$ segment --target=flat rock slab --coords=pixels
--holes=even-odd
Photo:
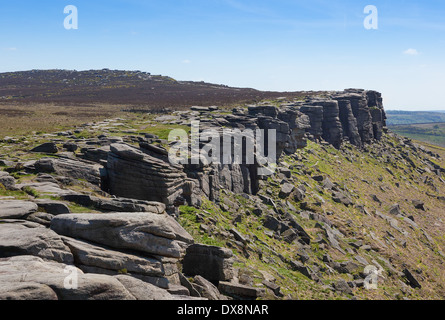
[[[24,188],[25,187],[29,187],[37,191],[38,193],[43,194],[49,196],[62,196],[73,193],[74,192],[70,190],[62,189],[57,183],[51,182],[32,182],[28,183],[18,184],[15,186],[20,189]]]
[[[172,218],[167,215],[162,215],[150,213],[112,213],[108,214],[80,214],[60,215],[55,217],[51,222],[51,229],[60,234],[70,237],[83,239],[118,249],[128,249],[150,254],[176,258],[180,258],[183,254],[185,245],[193,242],[193,238]]]
[[[30,227],[23,224],[9,223],[0,223],[0,256],[1,258],[23,255],[34,255],[46,259],[66,263],[73,263],[73,256],[69,248],[64,244],[59,235],[58,235],[52,230],[42,227]]]
[[[234,283],[226,282],[220,282],[218,288],[220,292],[229,296],[236,298],[255,299],[261,297],[265,295],[265,290],[263,289]]]
[[[36,212],[38,208],[37,204],[29,201],[15,200],[0,200],[0,219],[17,219],[26,218],[30,214]]]
[[[45,261],[40,258],[32,256],[17,256],[9,258],[0,258],[0,299],[13,298],[20,300],[26,299],[47,300],[135,300],[135,298],[124,286],[120,281],[110,276],[94,274],[85,274],[79,269],[73,266],[51,261]]]
[[[158,260],[154,258],[140,256],[126,253],[114,250],[104,247],[66,237],[61,238],[70,249],[74,256],[76,263],[86,266],[118,271],[126,270],[126,272],[158,277],[161,277],[165,275],[163,264]]]

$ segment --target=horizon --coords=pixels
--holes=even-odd
[[[35,69],[96,70],[100,69],[137,70],[171,77],[179,81],[198,81],[266,91],[340,91],[346,88],[360,88],[376,90],[382,93],[386,110],[427,111],[445,110],[441,97],[441,91],[445,82],[445,24],[442,18],[445,13],[445,3],[434,0],[427,3],[419,1],[360,1],[344,0],[333,3],[321,0],[311,2],[282,0],[271,1],[197,0],[192,3],[184,0],[173,0],[168,2],[132,0],[112,0],[107,2],[78,0],[64,3],[47,0],[38,2],[23,0],[0,3],[0,27],[8,32],[1,33],[0,60],[0,72],[17,72]],[[74,5],[78,11],[78,29],[66,30],[65,21],[71,14],[63,12],[67,5]],[[363,10],[371,3],[377,10],[377,29],[367,29],[364,25],[369,14]]]

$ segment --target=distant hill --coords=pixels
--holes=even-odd
[[[291,98],[310,95],[310,92],[279,92],[261,91],[249,88],[237,88],[202,82],[178,81],[170,77],[152,74],[139,71],[127,71],[103,69],[103,70],[76,71],[70,70],[35,70],[20,72],[0,73],[0,102],[37,103],[52,103],[72,105],[81,104],[86,104],[90,105],[96,103],[149,106],[151,108],[160,108],[171,107],[175,108],[188,107],[192,105],[230,105],[238,103],[247,103],[269,99],[274,99],[285,96]]]
[[[430,123],[438,123],[445,122],[445,111],[413,111],[415,112],[407,111],[401,111],[390,110],[386,111],[387,117],[387,122],[388,126],[401,125],[415,124]]]

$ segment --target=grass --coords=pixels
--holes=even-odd
[[[95,105],[86,107],[78,106],[62,106],[54,104],[16,104],[0,103],[0,139],[6,136],[20,136],[33,134],[39,132],[51,132],[68,130],[75,126],[91,122],[103,120],[108,118],[124,116],[127,113],[121,112],[122,106],[114,105]]]

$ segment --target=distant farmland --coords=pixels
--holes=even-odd
[[[401,125],[415,124],[430,123],[441,123],[445,122],[445,113],[440,111],[429,112],[425,111],[417,111],[413,112],[407,111],[397,111],[387,110],[386,113],[388,118],[387,121],[388,126]]]
[[[412,139],[421,141],[444,147],[445,147],[445,122],[441,123],[434,123],[416,124],[404,125],[390,126],[390,129],[394,132],[400,135],[405,136]]]

